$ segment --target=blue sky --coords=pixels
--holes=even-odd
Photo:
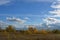
[[[51,14],[49,13],[49,11],[54,10],[53,8],[51,8],[52,3],[56,0],[0,0],[0,21],[2,21],[9,24],[16,24],[17,25],[27,24],[28,25],[28,24],[40,24],[40,23],[44,23],[44,19],[47,18],[48,16],[51,16]],[[17,21],[18,23],[16,23]],[[19,24],[19,22],[21,23]],[[14,20],[14,19],[16,19]],[[19,20],[21,20],[19,21]],[[53,19],[53,18],[52,19]],[[21,22],[20,21],[21,21]],[[21,24],[22,23],[22,24]]]

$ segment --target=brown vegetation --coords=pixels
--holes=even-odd
[[[58,33],[60,36],[60,30],[57,30],[57,29],[46,31],[48,30],[39,30],[35,28],[31,27],[28,28],[28,30],[17,30],[12,26],[10,25],[4,30],[0,28],[0,39],[3,40],[55,40],[56,37],[56,40],[59,39],[60,40],[59,36],[60,37],[59,35],[57,38]],[[44,34],[44,35],[43,36],[43,34]],[[53,35],[54,35],[54,36],[53,37]],[[55,35],[56,35],[56,36],[55,37]]]

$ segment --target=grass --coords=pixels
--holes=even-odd
[[[25,34],[21,34],[17,33],[16,34],[12,33],[6,33],[8,34],[0,33],[0,40],[60,40],[60,34],[27,34],[29,35]]]

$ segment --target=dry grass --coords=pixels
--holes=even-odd
[[[8,34],[0,33],[0,40],[60,40],[60,34],[27,34],[29,35],[25,34],[21,34],[15,33],[17,34],[11,33],[6,33]]]

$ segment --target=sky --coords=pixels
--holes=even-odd
[[[17,27],[21,27],[22,25],[40,25],[41,26],[43,23],[46,23],[46,25],[50,27],[51,24],[57,24],[57,23],[60,23],[60,18],[59,18],[60,17],[60,12],[59,11],[60,11],[60,1],[59,0],[0,0],[0,25],[1,23],[5,23],[10,25],[13,25]],[[58,6],[54,6],[54,5],[58,5]],[[58,7],[56,8],[56,7]],[[58,4],[59,4],[59,5]]]

